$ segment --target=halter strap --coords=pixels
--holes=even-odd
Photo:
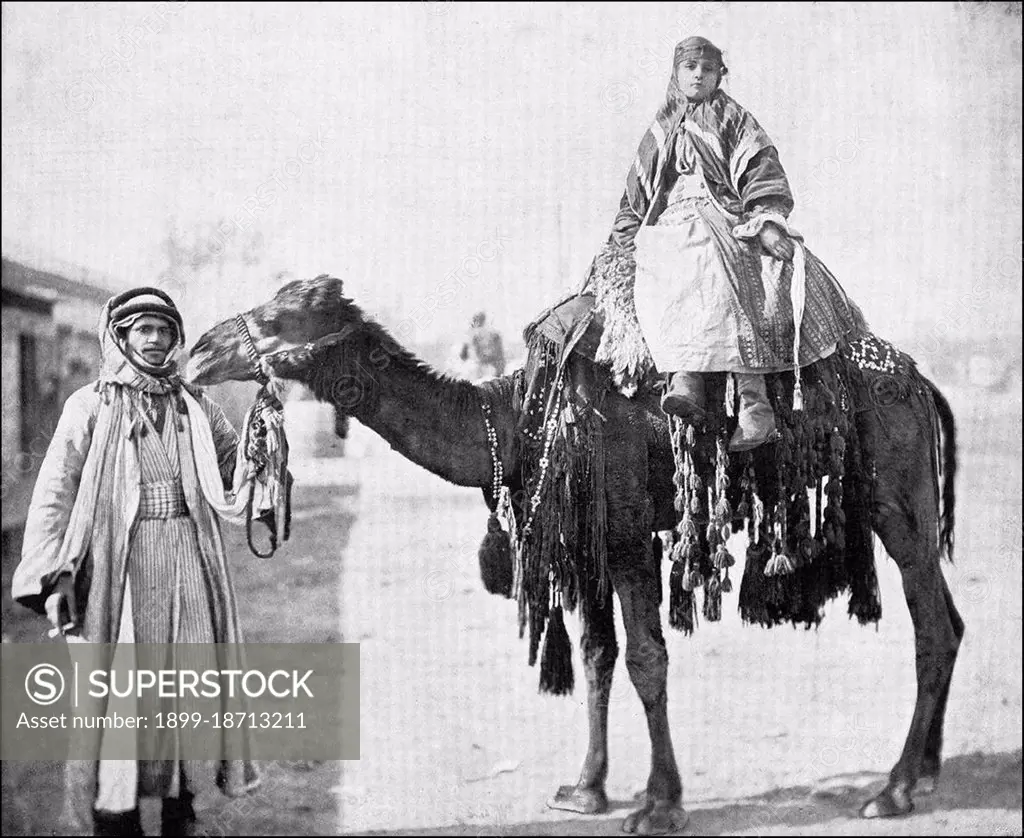
[[[270,379],[264,369],[261,357],[256,347],[248,328],[243,314],[239,313],[234,318],[236,329],[241,339],[243,347],[253,367],[257,380],[263,385],[267,385]]]
[[[297,347],[279,350],[265,355],[259,353],[247,325],[243,314],[237,314],[234,318],[236,329],[241,339],[243,347],[252,365],[254,372],[259,383],[265,385],[271,380],[266,370],[276,361],[285,359],[293,355],[310,355],[319,350],[339,343],[356,331],[357,326],[348,324],[340,330]]]

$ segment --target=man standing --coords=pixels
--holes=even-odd
[[[470,380],[477,381],[498,377],[504,374],[506,362],[502,337],[496,329],[486,325],[486,312],[478,312],[472,317],[470,333],[459,348],[458,357],[463,362],[464,376]]]
[[[14,600],[46,616],[78,651],[87,652],[82,643],[155,644],[241,643],[242,638],[216,510],[225,504],[223,490],[232,484],[238,438],[220,408],[198,390],[182,384],[172,352],[185,344],[183,321],[171,298],[158,289],[143,287],[115,296],[103,308],[100,325],[102,368],[97,381],[76,391],[67,400],[38,476],[27,517],[22,559],[11,582]],[[82,829],[89,819],[83,811],[88,802],[95,835],[142,835],[138,804],[139,796],[162,797],[162,835],[194,835],[197,822],[192,800],[206,780],[214,780],[223,792],[233,796],[253,790],[260,780],[241,733],[213,771],[178,748],[174,759],[114,759],[70,760],[66,763],[65,823]]]

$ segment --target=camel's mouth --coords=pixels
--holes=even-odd
[[[240,341],[231,327],[221,323],[200,337],[190,351],[183,374],[187,381],[200,386],[206,386],[234,380],[239,381],[254,379],[251,364],[241,351]]]
[[[185,379],[194,384],[203,386],[218,383],[215,373],[214,353],[210,350],[201,350],[190,356],[185,366],[184,373]]]

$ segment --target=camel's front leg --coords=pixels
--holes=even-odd
[[[581,648],[587,686],[589,737],[588,748],[578,784],[562,786],[548,802],[548,807],[586,814],[604,813],[608,805],[605,787],[608,771],[607,727],[608,707],[614,669],[618,651],[615,635],[613,603],[610,590],[602,601],[594,607],[588,619],[584,620]]]
[[[682,785],[673,751],[667,713],[667,676],[668,660],[659,611],[660,589],[658,574],[660,570],[652,559],[649,542],[645,539],[638,552],[625,562],[621,559],[612,566],[612,580],[619,597],[627,637],[626,660],[629,675],[645,709],[651,744],[651,769],[647,786],[645,804],[627,817],[623,824],[623,831],[642,834],[663,834],[681,829],[689,818],[682,807]]]

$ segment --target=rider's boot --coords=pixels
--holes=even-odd
[[[733,452],[748,451],[776,437],[776,424],[773,409],[768,399],[765,377],[763,375],[735,374],[737,390],[740,397],[740,409],[737,428],[730,442],[729,450]]]
[[[701,423],[706,419],[704,379],[701,373],[680,371],[669,374],[667,385],[661,399],[661,407],[665,413],[676,416],[685,421],[693,423]]]

